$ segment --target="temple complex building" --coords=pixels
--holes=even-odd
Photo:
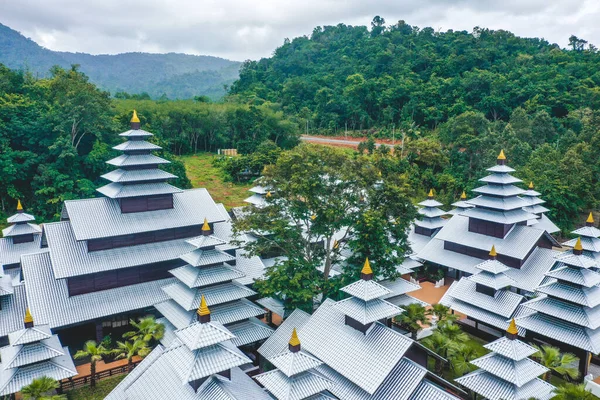
[[[535,220],[530,220],[529,225],[537,225],[536,229],[542,229],[551,234],[559,232],[561,230],[544,214],[550,210],[541,205],[546,202],[538,197],[542,194],[534,190],[533,182],[529,182],[528,189],[520,197],[528,204],[522,209],[533,214],[537,217]]]

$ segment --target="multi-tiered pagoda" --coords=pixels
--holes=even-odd
[[[554,254],[551,248],[558,243],[544,230],[535,228],[537,225],[529,226],[529,222],[538,219],[536,215],[524,210],[529,204],[520,197],[525,191],[516,186],[521,180],[511,175],[514,170],[507,165],[505,154],[501,152],[497,159],[497,165],[487,169],[491,174],[479,180],[485,185],[472,190],[480,196],[466,201],[474,207],[454,215],[426,246],[417,254],[418,258],[446,268],[448,277],[457,278],[479,272],[476,266],[488,258],[489,251],[493,245],[497,252],[497,260],[511,269],[504,272],[516,282],[513,287],[518,290],[532,292],[539,285],[552,264]]]
[[[489,254],[489,259],[475,266],[479,271],[473,275],[454,282],[439,302],[458,312],[467,315],[469,319],[475,322],[476,326],[480,323],[491,328],[500,334],[508,328],[508,319],[512,318],[518,307],[526,298],[509,290],[517,283],[506,273],[510,268],[497,260],[496,250],[493,246]]]
[[[578,237],[563,243],[563,246],[574,247],[579,239],[585,255],[587,255],[599,261],[600,261],[600,229],[596,228],[592,212],[590,212],[584,226],[571,232]]]
[[[528,315],[518,318],[519,325],[527,330],[528,335],[534,337],[540,335],[543,341],[569,348],[580,357],[580,368],[581,376],[587,375],[590,354],[600,354],[600,286],[600,273],[594,271],[599,266],[598,261],[583,254],[582,240],[578,238],[576,243],[572,250],[557,255],[554,266],[546,275],[550,281],[538,287],[536,292],[539,296],[523,305],[529,312]]]
[[[20,391],[23,387],[28,385],[35,379],[45,376],[57,380],[66,379],[77,375],[77,371],[71,358],[67,347],[63,347],[57,335],[53,335],[48,325],[34,325],[34,321],[30,311],[26,310],[24,321],[24,328],[9,334],[9,345],[0,349],[0,396],[6,396]]]
[[[423,399],[454,400],[459,398],[449,392],[460,393],[459,389],[442,380],[426,369],[428,355],[436,356],[408,337],[386,326],[387,319],[402,312],[402,310],[380,298],[387,293],[386,289],[372,280],[372,273],[363,269],[360,280],[344,287],[343,291],[352,296],[337,303],[327,298],[312,315],[297,309],[281,324],[277,330],[259,349],[259,353],[269,361],[283,354],[289,349],[289,340],[294,329],[301,340],[302,350],[323,364],[313,366],[311,372],[319,373],[334,383],[328,391],[338,399],[355,400],[372,398],[383,400],[402,399],[419,400]]]
[[[458,383],[486,399],[493,400],[524,400],[532,398],[539,400],[547,400],[553,397],[554,386],[539,378],[539,376],[548,372],[547,368],[527,357],[537,353],[536,349],[518,340],[518,331],[513,318],[508,328],[506,336],[484,346],[484,347],[492,352],[470,362],[480,369],[456,379]]]
[[[433,190],[429,190],[427,199],[417,204],[423,207],[418,209],[418,213],[423,217],[421,219],[414,222],[415,226],[415,233],[422,235],[431,237],[446,224],[446,219],[440,218],[448,213],[439,208],[443,204],[434,199],[434,195]]]
[[[323,364],[320,360],[301,350],[301,343],[298,337],[296,329],[294,329],[288,345],[288,349],[283,352],[272,357],[268,361],[277,368],[256,376],[255,379],[271,393],[277,400],[287,400],[320,399],[319,394],[325,395],[324,392],[331,388],[333,382],[314,369]]]
[[[561,230],[544,214],[550,210],[541,205],[546,202],[538,197],[542,194],[534,190],[533,182],[530,182],[528,188],[520,197],[528,204],[522,209],[535,215],[536,215],[537,219],[528,221],[530,225],[537,225],[536,228],[544,230],[549,233],[555,233]]]
[[[195,311],[204,299],[212,311],[212,319],[226,326],[233,334],[232,343],[237,346],[243,346],[255,343],[265,339],[274,331],[255,317],[265,315],[265,310],[246,299],[257,293],[241,284],[233,281],[244,277],[244,273],[235,268],[236,258],[220,248],[227,243],[215,235],[209,223],[205,221],[201,236],[188,240],[196,249],[180,256],[186,264],[170,272],[179,280],[162,288],[170,299],[155,305],[156,309],[166,317],[162,321],[166,327],[164,344],[168,345],[173,337],[172,332],[176,335],[179,330],[186,329],[195,318]]]
[[[34,223],[35,219],[33,215],[24,212],[20,199],[16,208],[16,213],[6,220],[11,225],[3,230],[3,237],[0,241],[0,345],[7,344],[7,334],[20,328],[22,321],[22,317],[26,309],[25,287],[21,281],[20,260],[21,255],[46,251],[40,247],[42,227]]]
[[[218,224],[225,224],[229,217],[223,207],[215,203],[206,189],[180,190],[165,182],[174,176],[160,169],[167,161],[150,153],[160,148],[150,142],[152,134],[140,128],[139,118],[134,113],[130,130],[120,135],[128,140],[115,148],[125,154],[107,162],[120,168],[103,176],[113,182],[100,188],[101,197],[65,201],[60,222],[44,224],[42,246],[46,249],[44,253],[23,255],[21,259],[23,274],[27,288],[27,299],[32,311],[40,320],[62,335],[63,330],[74,329],[77,337],[101,340],[105,335],[112,334],[118,338],[127,329],[132,318],[156,312],[152,305],[169,299],[162,287],[179,282],[169,271],[187,264],[180,256],[198,248],[188,240],[201,235],[205,219],[216,232]]]
[[[452,203],[452,204],[455,208],[449,211],[448,214],[454,215],[463,213],[465,211],[470,208],[473,208],[474,206],[470,204],[465,200],[467,200],[467,196],[465,191],[463,191],[458,202]]]
[[[145,399],[150,400],[176,399],[180,400],[213,399],[244,400],[248,399],[265,400],[271,399],[254,381],[241,370],[240,366],[250,364],[251,360],[231,342],[237,337],[219,322],[211,319],[211,311],[207,305],[207,300],[202,296],[197,310],[193,315],[195,320],[184,327],[168,334],[173,336],[168,346],[159,345],[105,398],[109,400]]]

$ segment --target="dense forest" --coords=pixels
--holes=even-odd
[[[0,179],[0,212],[13,212],[17,198],[42,222],[57,218],[64,200],[96,196],[95,188],[104,183],[99,176],[111,169],[104,162],[120,153],[111,149],[123,140],[116,134],[128,129],[132,109],[137,108],[143,127],[155,133],[152,141],[164,148],[159,155],[172,161],[165,169],[181,177],[174,184],[183,188],[191,187],[183,166],[176,156],[201,151],[213,151],[221,147],[236,148],[252,153],[263,141],[271,141],[282,147],[291,147],[297,144],[298,136],[297,124],[287,120],[273,105],[251,106],[240,104],[215,104],[189,100],[185,101],[117,100],[91,83],[86,76],[75,68],[65,70],[58,67],[53,68],[49,78],[38,79],[27,73],[12,70],[0,65]]]
[[[212,56],[199,56],[171,53],[167,54],[129,53],[113,55],[92,55],[84,53],[57,52],[42,47],[33,41],[4,25],[0,24],[0,62],[10,68],[26,70],[40,77],[47,77],[51,68],[56,65],[66,69],[75,64],[99,87],[114,94],[121,92],[140,94],[145,92],[152,98],[188,99],[203,95],[215,100],[222,98],[227,92],[226,87],[232,84],[237,77],[240,63]]]

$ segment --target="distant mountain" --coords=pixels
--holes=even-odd
[[[223,86],[229,85],[238,78],[238,73],[241,63],[211,56],[200,56],[172,53],[162,54],[140,53],[128,53],[113,55],[93,55],[82,53],[58,52],[46,49],[7,26],[0,24],[0,63],[14,69],[26,69],[39,76],[48,75],[51,67],[57,65],[67,69],[74,64],[79,64],[81,69],[95,84],[114,95],[116,92],[123,91],[133,94],[146,92],[155,99],[165,94],[172,99],[182,99],[202,95],[215,99],[222,97],[226,92]]]

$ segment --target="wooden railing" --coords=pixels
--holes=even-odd
[[[78,375],[72,378],[66,379],[59,382],[60,388],[56,391],[60,394],[67,390],[78,388],[90,385],[92,374],[88,375]],[[106,370],[101,371],[96,373],[95,376],[96,381],[122,374],[129,373],[131,369],[137,366],[142,360],[134,362],[132,365],[121,365],[117,367]]]

